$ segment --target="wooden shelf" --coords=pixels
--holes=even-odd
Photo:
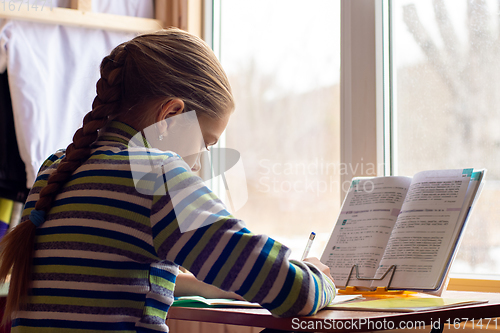
[[[43,10],[40,10],[41,4],[37,10],[28,7],[24,3],[19,9],[19,4],[16,4],[15,10],[9,10],[7,0],[5,10],[0,3],[0,18],[19,20],[34,22],[97,29],[141,33],[158,30],[163,28],[163,22],[155,19],[142,18],[118,15],[91,12],[87,2],[84,10],[63,8],[44,6]]]

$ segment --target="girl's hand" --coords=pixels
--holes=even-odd
[[[321,263],[319,259],[314,257],[309,257],[311,258],[306,258],[302,261],[307,262],[312,264],[315,266],[328,277],[334,282],[334,280],[332,276],[331,275],[330,268],[322,263]]]

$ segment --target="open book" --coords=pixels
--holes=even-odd
[[[232,299],[220,299],[222,298],[213,299],[205,298],[201,296],[183,296],[181,297],[176,297],[174,301],[172,306],[183,307],[193,307],[197,308],[216,307],[242,307],[261,308],[260,304]]]
[[[176,297],[174,301],[172,306],[183,307],[207,308],[214,307],[233,307],[256,308],[260,308],[261,304],[231,299],[211,299],[205,298],[201,296],[183,296],[181,297]],[[349,302],[353,300],[362,298],[362,295],[337,295],[332,301],[326,308],[343,303]]]
[[[348,285],[360,288],[374,289],[379,286],[389,286],[389,289],[407,289],[425,291],[440,291],[444,286],[450,267],[455,256],[471,209],[480,192],[485,170],[459,169],[420,172],[413,177],[379,177],[354,179],[343,204],[340,214],[329,241],[321,258],[322,262],[330,267],[337,287],[345,287],[353,265],[358,264],[360,278],[380,278],[392,265],[396,265],[393,277],[390,271],[383,280],[356,280],[355,271],[351,275]]]
[[[433,298],[427,297],[419,297],[415,298],[409,297],[397,297],[393,298],[389,298],[356,302],[344,304],[339,304],[330,306],[329,309],[346,310],[377,311],[388,312],[411,312],[431,310],[475,304],[487,303],[487,300],[454,299],[437,297]]]

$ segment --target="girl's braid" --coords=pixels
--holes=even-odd
[[[93,110],[86,114],[83,120],[83,126],[74,133],[73,142],[66,148],[66,154],[55,171],[50,176],[45,187],[41,190],[39,198],[34,208],[38,210],[48,211],[55,196],[61,188],[69,179],[75,170],[90,156],[91,150],[90,146],[97,138],[99,129],[103,128],[108,122],[111,115],[117,113],[120,106],[120,102],[122,89],[123,69],[127,56],[126,46],[122,46],[115,48],[111,54],[103,59],[101,63],[100,70],[101,77],[96,84],[97,95],[94,100],[92,106]]]

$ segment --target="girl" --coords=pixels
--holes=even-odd
[[[4,280],[12,272],[4,322],[12,318],[13,332],[60,332],[85,331],[168,332],[165,321],[175,290],[182,294],[201,291],[208,296],[226,296],[226,292],[234,292],[249,301],[258,302],[277,316],[310,315],[327,305],[335,295],[335,288],[328,269],[316,259],[300,262],[288,260],[289,249],[265,236],[252,234],[243,223],[229,214],[218,199],[190,171],[199,168],[196,159],[188,166],[177,154],[151,148],[145,137],[141,137],[146,149],[132,139],[154,124],[159,124],[158,140],[169,130],[164,121],[195,109],[201,131],[204,148],[216,142],[226,126],[234,105],[227,77],[212,51],[202,40],[178,29],[169,29],[139,36],[118,46],[102,61],[95,100],[68,148],[51,156],[42,165],[26,203],[21,224],[5,237],[2,243],[0,278]],[[193,230],[181,231],[178,216],[183,215],[212,222]],[[132,176],[132,168],[150,163],[156,166],[137,183]],[[172,202],[179,191],[190,191],[182,201],[182,210]],[[178,274],[179,266],[185,267],[198,279]],[[207,289],[205,283],[215,286]]]

